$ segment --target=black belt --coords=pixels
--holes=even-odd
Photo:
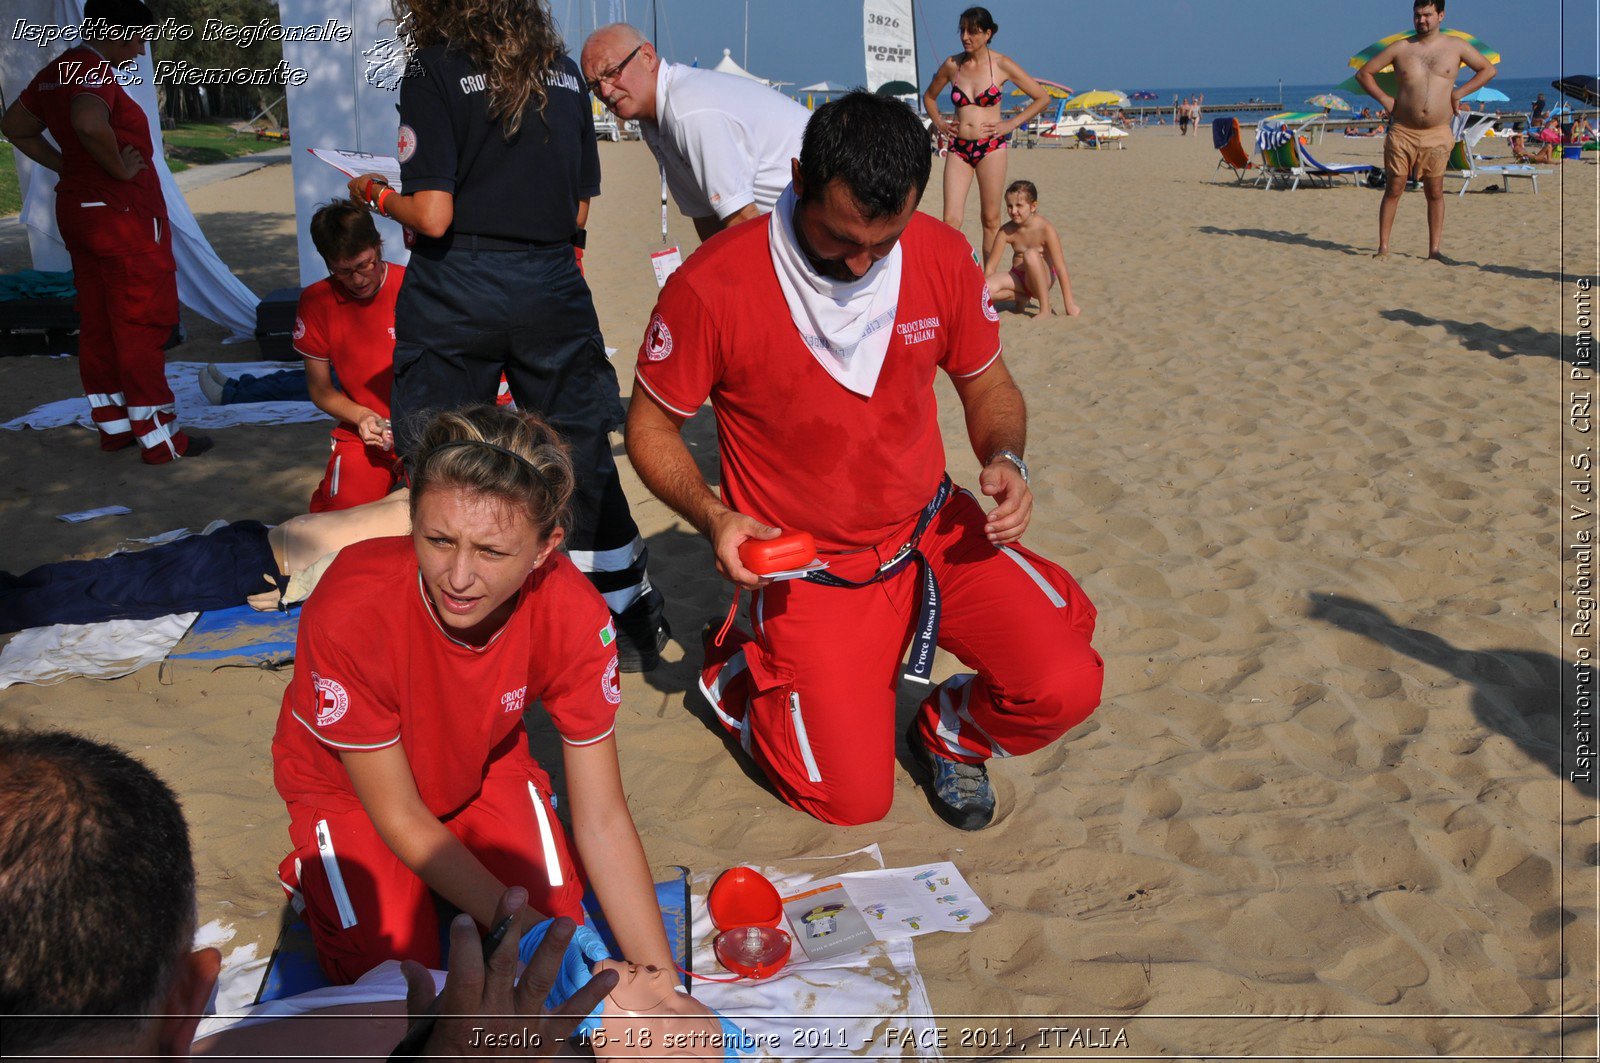
[[[931,673],[940,619],[941,605],[940,590],[931,566],[919,548],[920,539],[935,516],[953,493],[953,482],[945,473],[934,496],[921,512],[911,537],[867,579],[858,581],[847,580],[823,570],[810,573],[805,577],[808,581],[826,586],[842,588],[860,588],[883,582],[913,562],[920,566],[921,582],[916,626],[913,630],[909,655],[902,672],[904,678],[926,685],[931,684]]]
[[[575,246],[575,236],[553,241],[512,239],[475,234],[451,232],[442,237],[419,240],[413,250],[432,252],[441,252],[449,250],[522,251]]]

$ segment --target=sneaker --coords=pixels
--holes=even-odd
[[[141,457],[145,464],[157,466],[173,463],[180,459],[196,458],[214,448],[214,440],[210,437],[188,435],[180,432],[176,434],[182,437],[182,450],[175,456],[166,448],[142,450]]]
[[[214,405],[224,405],[224,389],[228,379],[215,364],[210,364],[200,371],[198,375],[199,388],[210,403]]]
[[[930,803],[937,814],[950,825],[966,831],[982,830],[992,823],[995,815],[995,798],[985,767],[950,760],[934,753],[926,747],[917,729],[917,722],[914,718],[906,733],[907,743],[913,758],[930,777],[926,790]]]
[[[664,597],[652,586],[622,613],[613,615],[620,672],[637,673],[652,671],[660,664],[660,652],[671,636],[671,629],[664,615]]]

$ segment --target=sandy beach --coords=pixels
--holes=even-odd
[[[1107,662],[1105,702],[1055,748],[992,766],[1002,818],[974,836],[940,824],[901,763],[888,820],[864,828],[830,828],[784,806],[731,753],[695,686],[701,625],[729,603],[705,542],[622,471],[681,645],[653,675],[625,677],[618,737],[632,810],[652,863],[708,870],[880,846],[890,867],[952,859],[995,914],[973,933],[924,936],[915,949],[936,1012],[951,1017],[949,1055],[1547,1056],[1595,1056],[1596,828],[1594,793],[1565,780],[1557,745],[1570,708],[1560,702],[1562,331],[1575,273],[1596,261],[1594,156],[1512,190],[1448,196],[1444,265],[1427,262],[1423,195],[1405,196],[1389,260],[1373,261],[1379,193],[1359,186],[1263,191],[1219,171],[1209,137],[1137,130],[1124,150],[1011,149],[1008,176],[1036,182],[1041,212],[1061,229],[1081,319],[1001,313],[1007,360],[1029,401],[1036,512],[1025,542],[1071,568],[1101,612],[1096,646]],[[194,833],[202,919],[232,930],[224,950],[270,951],[286,909],[273,872],[287,845],[286,813],[271,783],[270,741],[287,673],[180,668],[165,685],[152,667],[125,678],[0,691],[0,722],[76,729],[132,750],[180,791]],[[0,433],[5,570],[108,552],[126,539],[221,519],[280,520],[301,511],[323,471],[326,425],[221,430],[214,453],[174,468],[146,469],[132,452],[103,456],[83,429]],[[605,187],[591,214],[586,270],[625,394],[656,292],[647,254],[658,245],[657,169],[642,143],[600,144]],[[219,253],[257,293],[297,283],[290,167],[280,164],[193,190],[188,200]],[[8,357],[0,421],[79,391],[73,359]],[[223,330],[185,310],[190,337],[174,361],[255,361],[254,344],[222,345]],[[977,472],[952,389],[939,384],[950,473],[970,484]],[[1330,137],[1316,149],[1323,162],[1377,162],[1382,141]],[[1042,1028],[1125,1030],[1126,1047],[1076,1050]],[[0,226],[0,270],[30,266],[19,227]],[[1027,1050],[960,1045],[960,1028],[998,1027]],[[134,513],[68,526],[55,515],[118,503]],[[705,410],[686,431],[713,469],[714,431]],[[693,226],[673,212],[672,239],[693,249]],[[941,214],[939,160],[922,209]],[[980,238],[974,191],[964,231]]]

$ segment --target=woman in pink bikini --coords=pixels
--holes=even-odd
[[[983,257],[986,261],[1001,226],[1006,170],[1005,150],[1013,132],[1038,115],[1049,102],[1045,89],[1009,57],[992,50],[989,45],[998,28],[987,8],[971,6],[961,14],[958,25],[964,52],[951,56],[938,68],[922,100],[935,131],[950,139],[943,177],[944,222],[960,229],[963,222],[965,204],[975,173],[979,186]],[[1031,98],[1029,105],[1010,119],[1003,118],[1002,87],[1008,79]],[[937,96],[948,83],[954,118],[948,121],[939,111]]]

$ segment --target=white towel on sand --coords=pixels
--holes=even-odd
[[[199,375],[208,362],[171,362],[166,365],[166,375],[175,397],[179,424],[186,430],[216,429],[238,426],[301,423],[332,419],[309,401],[274,402],[212,405],[199,388]],[[44,404],[0,426],[6,430],[45,429],[76,425],[93,428],[88,400],[82,396]],[[300,367],[301,363],[272,362],[226,363],[226,369],[233,378],[249,373],[258,376]]]

